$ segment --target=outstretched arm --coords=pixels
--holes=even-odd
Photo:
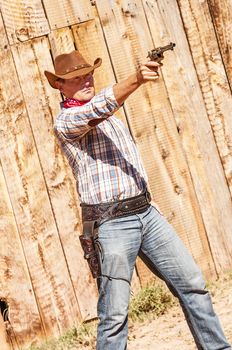
[[[145,63],[140,65],[140,66],[137,70],[137,72],[131,75],[126,79],[118,83],[117,83],[113,86],[113,90],[115,98],[119,105],[120,105],[127,99],[129,95],[135,91],[138,87],[145,83],[149,81],[153,81],[157,80],[159,76],[158,69],[162,64],[152,61],[148,61]]]

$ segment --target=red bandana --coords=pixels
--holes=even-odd
[[[77,106],[81,106],[84,105],[90,101],[91,100],[85,101],[80,101],[76,99],[70,98],[68,98],[64,100],[63,103],[63,107],[65,108],[69,108]]]

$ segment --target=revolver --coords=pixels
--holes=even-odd
[[[148,56],[146,56],[152,60],[150,61],[155,61],[159,63],[164,59],[164,57],[163,53],[168,50],[173,50],[173,49],[176,45],[176,44],[171,42],[170,44],[162,47],[159,47],[148,52]]]

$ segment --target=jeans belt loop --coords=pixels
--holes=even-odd
[[[151,195],[149,191],[147,190],[146,189],[145,196],[148,203],[148,205],[151,201]]]

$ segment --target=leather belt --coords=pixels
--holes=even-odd
[[[131,215],[132,214],[141,213],[147,209],[150,205],[151,197],[150,193],[147,190],[141,194],[137,196],[128,198],[123,200],[92,205],[90,204],[81,203],[82,213],[82,222],[90,221],[94,221],[99,223],[103,220],[105,221],[113,218]]]

